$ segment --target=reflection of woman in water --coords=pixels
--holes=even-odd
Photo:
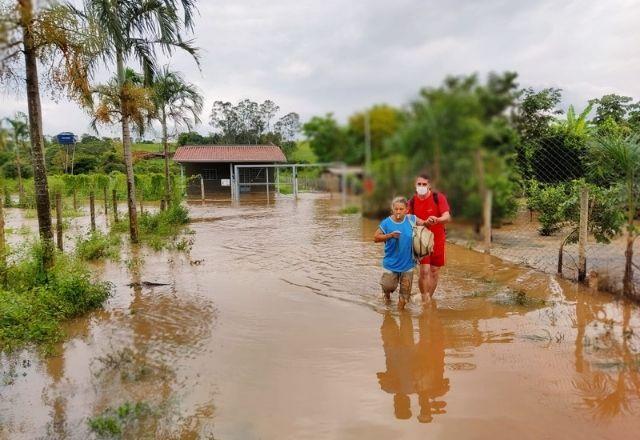
[[[383,391],[394,394],[394,414],[399,419],[407,419],[411,417],[410,400],[409,395],[417,393],[420,407],[419,421],[425,423],[432,422],[434,414],[444,414],[446,402],[437,400],[449,391],[449,380],[444,378],[444,333],[434,304],[426,307],[419,319],[419,342],[414,344],[412,317],[407,312],[401,313],[398,324],[390,312],[385,313],[381,329],[381,334],[386,364],[386,371],[377,373],[378,380]]]
[[[416,387],[419,398],[420,412],[417,419],[424,424],[433,421],[433,414],[441,414],[445,413],[446,402],[437,400],[438,397],[443,397],[449,390],[449,379],[444,377],[445,357],[445,349],[444,330],[439,318],[434,300],[431,304],[427,304],[418,320],[419,328],[419,340],[416,345],[415,356],[415,371]]]
[[[397,419],[407,419],[411,417],[410,402],[408,395],[415,392],[412,377],[412,360],[414,347],[412,319],[408,313],[402,313],[400,317],[400,327],[389,311],[384,316],[381,332],[387,372],[377,374],[380,385],[383,390],[394,395],[394,409]]]

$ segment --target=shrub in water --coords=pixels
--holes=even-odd
[[[78,238],[76,245],[76,252],[79,258],[90,261],[105,258],[116,260],[119,258],[119,252],[120,238],[116,235],[111,234],[107,235],[99,231],[94,231],[86,236]]]

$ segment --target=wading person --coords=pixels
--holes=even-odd
[[[382,263],[384,271],[380,282],[386,300],[389,301],[392,293],[400,286],[399,293],[398,308],[402,310],[410,298],[413,279],[413,270],[415,266],[412,241],[413,225],[417,224],[422,225],[427,223],[415,217],[415,215],[407,215],[408,201],[403,197],[395,197],[392,202],[392,215],[383,220],[376,231],[374,237],[376,243],[384,242],[384,257]]]
[[[408,212],[423,220],[428,228],[434,235],[434,248],[432,254],[421,258],[419,266],[419,288],[423,302],[431,299],[437,287],[440,268],[445,265],[445,257],[446,235],[445,226],[451,219],[448,202],[444,194],[432,191],[429,175],[421,173],[416,179],[415,194],[408,203]]]

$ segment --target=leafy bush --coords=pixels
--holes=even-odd
[[[542,185],[535,181],[531,181],[528,190],[529,194],[528,203],[529,208],[539,213],[538,219],[541,225],[539,231],[541,235],[548,236],[559,230],[566,218],[566,212],[568,207],[567,202],[571,195],[571,191],[567,189],[567,185],[563,184],[553,185]]]

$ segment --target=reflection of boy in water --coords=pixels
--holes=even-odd
[[[412,317],[407,313],[400,314],[400,326],[390,312],[385,313],[381,329],[381,334],[386,364],[386,372],[378,372],[377,376],[382,390],[394,395],[394,414],[399,419],[407,419],[411,417],[409,394],[417,393],[420,412],[417,418],[421,423],[430,423],[433,419],[433,415],[445,413],[446,402],[435,400],[449,392],[449,380],[444,378],[444,333],[434,303],[432,307],[426,307],[419,319],[419,332],[420,338],[417,344],[414,343]]]

